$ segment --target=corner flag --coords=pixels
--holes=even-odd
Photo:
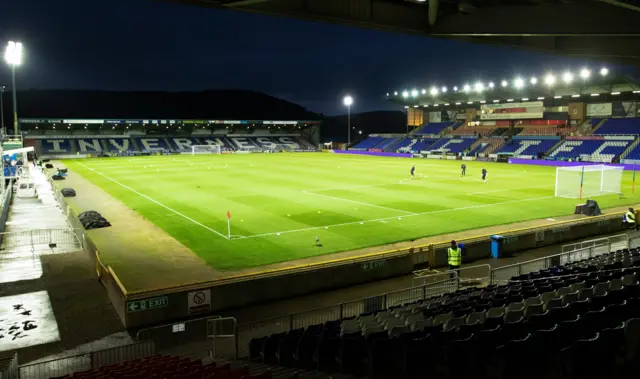
[[[636,166],[634,162],[633,171],[632,188],[632,193],[635,193],[635,186],[636,170]]]
[[[584,172],[585,166],[582,166],[581,178],[580,187],[580,191],[579,198],[582,199],[583,186],[584,180]]]
[[[229,240],[231,235],[230,232],[230,225],[231,215],[230,211],[227,211],[228,227],[228,238]]]

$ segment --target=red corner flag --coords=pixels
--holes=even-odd
[[[230,241],[231,237],[230,230],[231,229],[230,224],[231,215],[230,211],[227,211],[228,227],[228,238]]]
[[[230,219],[231,219],[231,214],[229,210],[227,213],[227,218]]]

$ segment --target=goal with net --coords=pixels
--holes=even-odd
[[[589,197],[607,194],[620,194],[623,171],[623,167],[602,165],[587,165],[585,166],[563,167],[558,167],[556,171],[555,196],[569,198],[576,198]]]
[[[192,145],[191,147],[191,151],[192,155],[201,154],[221,154],[221,146],[219,145],[211,144],[209,145]]]

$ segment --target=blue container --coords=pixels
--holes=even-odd
[[[493,235],[489,238],[491,238],[491,250],[492,256],[494,259],[498,259],[503,257],[503,255],[504,237],[499,235]]]

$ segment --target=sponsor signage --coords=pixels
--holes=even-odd
[[[104,124],[106,120],[99,119],[101,120],[93,119],[66,119],[62,122],[69,124]]]
[[[541,101],[534,101],[530,102],[522,102],[516,103],[512,102],[506,103],[502,103],[484,104],[480,106],[482,110],[495,109],[499,109],[522,108],[540,108],[544,107],[544,103]]]
[[[598,103],[596,104],[587,104],[586,111],[587,116],[611,116],[613,109],[612,103]]]
[[[503,120],[526,119],[537,119],[543,117],[543,111],[541,107],[539,111],[529,111],[528,108],[526,112],[514,113],[484,113],[480,115],[481,120]]]

